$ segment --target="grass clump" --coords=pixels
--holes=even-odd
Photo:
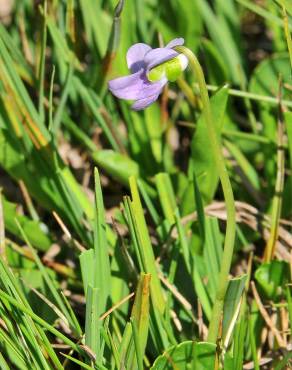
[[[244,369],[287,369],[291,367],[291,335],[292,301],[291,297],[292,189],[291,42],[292,10],[288,1],[268,1],[255,4],[248,0],[206,1],[174,0],[164,3],[157,0],[113,1],[76,0],[35,2],[27,0],[0,2],[0,236],[0,367],[4,369]],[[168,85],[154,104],[142,112],[132,111],[129,103],[115,99],[106,88],[108,80],[127,74],[126,51],[137,41],[156,47],[164,45],[175,37],[184,37],[186,46],[195,53],[203,67],[204,77],[188,68],[175,84]],[[177,51],[189,53],[181,46]],[[210,122],[213,130],[210,141]]]

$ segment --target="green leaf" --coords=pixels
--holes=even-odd
[[[226,370],[242,370],[243,366],[243,362],[245,349],[245,343],[247,332],[247,325],[248,323],[244,314],[240,319],[236,321],[234,331],[233,338],[233,344],[234,342],[232,353],[232,358],[230,362],[230,368],[226,367]],[[224,370],[225,368],[225,361],[224,363]],[[227,355],[229,352],[226,355],[227,358]]]
[[[290,168],[292,171],[292,112],[286,111],[288,112],[284,112],[285,123],[286,125],[286,130],[288,141],[289,156],[290,162]]]
[[[88,285],[86,295],[86,305],[85,328],[85,344],[93,351],[96,356],[97,361],[101,360],[100,346],[100,342],[101,342],[100,338],[101,322],[99,318],[101,310],[101,301],[99,295],[99,288],[94,288],[90,285]]]
[[[240,42],[240,35],[238,31],[238,26],[234,24],[231,28],[229,24],[238,22],[237,14],[238,14],[233,6],[233,1],[228,1],[229,3],[225,10],[220,12],[222,13],[217,16],[208,2],[201,0],[197,0],[198,7],[212,40],[220,52],[229,72],[230,78],[233,82],[240,83],[240,69],[243,70],[241,53],[238,46]],[[233,16],[231,17],[227,14],[233,9]]]
[[[155,176],[155,179],[158,192],[159,200],[162,207],[163,212],[165,219],[171,224],[175,223],[174,222],[174,212],[176,208],[176,201],[175,196],[170,177],[167,173],[160,173]]]
[[[55,280],[50,274],[50,270],[46,269],[38,255],[31,245],[25,233],[20,224],[16,221],[17,225],[21,233],[23,238],[28,246],[34,258],[34,260],[45,282],[48,289],[54,298],[55,303],[60,311],[61,311],[68,321],[72,329],[77,335],[81,335],[81,329],[75,316],[72,310],[68,310],[68,308],[64,300],[66,298],[61,295]],[[74,315],[71,318],[71,312]]]
[[[170,347],[165,353],[157,358],[151,368],[153,370],[170,370],[174,369],[179,370],[184,370],[192,365],[191,369],[201,370],[214,369],[215,365],[216,345],[211,343],[203,342],[197,342],[187,341],[179,344],[175,346]]]
[[[107,241],[106,236],[106,229],[105,214],[103,202],[101,186],[99,174],[96,167],[94,172],[95,182],[95,212],[94,243],[95,260],[94,287],[99,288],[99,300],[101,301],[100,306],[101,310],[105,311],[108,303],[108,299],[110,294],[110,265],[109,258]],[[101,315],[104,312],[100,312]]]
[[[227,140],[224,141],[224,142],[226,146],[230,153],[234,158],[244,174],[251,185],[255,190],[260,190],[260,179],[258,174],[256,170],[249,161],[237,145],[234,144]]]
[[[141,274],[136,292],[135,301],[132,309],[131,318],[135,324],[139,340],[139,344],[140,358],[144,357],[147,341],[149,326],[149,307],[150,303],[149,299],[150,295],[150,288],[151,274]],[[136,348],[136,356],[138,361],[139,356]],[[133,368],[133,361],[132,363],[132,369],[137,368],[134,366]],[[134,359],[131,360],[134,361]]]
[[[34,312],[41,317],[45,317],[48,323],[53,324],[56,319],[56,315],[50,307],[42,301],[40,299],[37,295],[30,291],[32,287],[36,289],[43,294],[46,298],[52,302],[54,300],[53,296],[47,288],[43,275],[40,270],[32,269],[19,269],[19,276],[22,281],[23,279],[22,285],[23,283],[23,289],[28,299],[30,305]],[[52,277],[52,279],[56,279],[55,278],[53,271],[49,270],[47,271]]]
[[[223,84],[227,81],[228,72],[226,64],[224,64],[224,60],[220,52],[216,47],[211,41],[207,39],[203,39],[202,44],[204,51],[208,68],[208,82],[219,86]]]
[[[208,204],[213,198],[218,185],[219,177],[216,168],[215,159],[211,150],[205,150],[210,147],[209,138],[206,125],[202,116],[198,119],[196,130],[191,143],[192,157],[191,162],[203,200]],[[216,117],[216,128],[218,136],[220,136],[222,128],[224,115],[225,113],[228,97],[228,87],[224,86],[211,97],[211,106],[213,117]]]
[[[52,242],[51,238],[45,230],[46,226],[36,221],[30,220],[28,217],[18,214],[17,209],[17,205],[8,201],[3,197],[2,198],[3,209],[5,228],[10,232],[18,237],[23,238],[15,222],[16,218],[31,242],[33,246],[42,251],[46,251],[51,246]]]
[[[206,217],[205,220],[205,240],[203,254],[204,252],[204,257],[206,274],[209,278],[207,290],[212,301],[214,301],[218,283],[219,281],[219,274],[222,256],[223,251],[222,244],[222,238],[219,227],[218,221],[216,218]]]
[[[94,249],[91,249],[84,251],[80,254],[79,259],[80,261],[82,278],[84,291],[85,297],[86,295],[87,289],[89,285],[93,286],[94,284],[95,268],[95,258]]]
[[[254,71],[250,80],[249,87],[250,92],[262,95],[275,96],[279,95],[278,94],[279,79],[281,75],[284,84],[285,82],[291,85],[291,69],[290,62],[288,54],[276,54],[270,57],[265,59],[258,65]],[[291,93],[288,89],[284,89],[283,99],[291,99]]]
[[[125,155],[112,150],[99,150],[92,153],[92,157],[96,164],[105,171],[111,176],[118,181],[124,185],[128,186],[129,177],[133,176],[138,177],[140,171],[138,163],[133,160]]]
[[[258,283],[260,288],[262,289],[266,296],[270,299],[276,299],[281,292],[284,285],[289,279],[289,264],[284,261],[278,261],[274,260],[269,263],[264,263],[259,266],[255,272],[255,278]]]
[[[153,251],[150,238],[145,219],[141,202],[138,190],[136,179],[132,176],[130,179],[130,185],[132,200],[130,204],[132,216],[135,227],[135,231],[136,237],[138,242],[139,254],[144,271],[151,274],[151,297],[156,310],[163,314],[165,307],[165,301],[164,299],[156,265]]]
[[[292,4],[288,1],[290,0],[274,0],[282,9],[283,4],[284,5],[288,13],[289,12],[291,16],[292,14]]]
[[[228,286],[227,291],[225,296],[223,312],[222,338],[225,343],[226,338],[230,337],[231,333],[236,322],[236,319],[239,313],[242,295],[244,290],[247,277],[247,275],[244,275],[230,280]]]
[[[5,360],[2,354],[0,352],[0,366],[2,370],[9,370],[10,368],[6,361]],[[20,368],[23,369],[22,365]]]

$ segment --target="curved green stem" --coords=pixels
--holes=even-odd
[[[235,220],[235,209],[233,192],[225,164],[219,139],[216,132],[213,120],[209,98],[203,71],[197,58],[192,51],[185,47],[181,46],[175,48],[175,50],[186,55],[189,60],[189,64],[196,76],[200,90],[203,108],[202,112],[206,123],[210,141],[224,195],[227,213],[227,220],[226,233],[219,277],[219,281],[209,327],[208,340],[210,342],[216,343],[223,309],[225,295],[228,285],[228,280],[232,259],[234,246],[236,225]]]

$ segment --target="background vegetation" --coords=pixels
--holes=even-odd
[[[292,300],[291,295],[292,200],[292,116],[291,112],[292,8],[289,1],[273,0],[119,0],[70,0],[64,1],[0,0],[0,187],[0,365],[1,369],[193,369],[290,369]],[[107,90],[107,80],[128,73],[125,58],[127,49],[135,42],[145,42],[154,47],[164,44],[176,37],[184,37],[186,46],[197,54],[204,68],[211,99],[212,110],[236,201],[236,241],[231,273],[217,343],[207,343],[208,328],[217,287],[225,230],[226,210],[205,123],[201,116],[202,104],[195,77],[189,69],[177,83],[168,85],[158,102],[142,112],[132,112],[128,102],[116,100]]]

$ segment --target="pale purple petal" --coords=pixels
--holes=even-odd
[[[172,40],[164,47],[169,48],[173,48],[177,46],[180,46],[184,44],[184,39],[182,38],[176,38]]]
[[[162,92],[163,89],[167,82],[167,78],[162,78],[161,80],[155,83],[151,83],[146,86],[145,84],[145,88],[141,92],[141,96],[134,103],[131,108],[135,110],[140,110],[145,108],[152,104],[158,97]]]
[[[109,89],[112,93],[114,95],[119,98],[124,99],[134,100],[139,98],[139,95],[143,85],[144,81],[142,78],[143,70],[141,70],[137,72],[128,76],[117,78],[108,82],[108,85]]]
[[[145,67],[144,57],[146,53],[150,51],[152,48],[146,44],[142,43],[137,43],[135,44],[129,48],[126,56],[128,68],[130,69],[133,74],[142,68]]]
[[[134,104],[130,107],[134,110],[137,111],[142,110],[146,108],[150,105],[156,101],[159,96],[159,94],[155,94],[157,95],[153,95],[146,97],[148,98],[140,99],[138,100],[134,102]]]
[[[175,57],[179,54],[178,53],[172,49],[166,48],[155,48],[157,49],[153,49],[146,53],[145,58],[144,56],[144,61],[147,66],[147,70],[149,70],[154,67]]]
[[[166,84],[169,81],[165,77],[158,81],[153,83],[149,82],[145,76],[145,79],[141,89],[140,92],[135,100],[143,99],[153,95],[159,94],[158,95],[162,92],[163,88]]]
[[[167,82],[167,78],[162,78],[162,79],[154,83],[149,82],[143,70],[128,76],[122,77],[109,81],[108,85],[110,90],[112,94],[121,99],[134,100],[142,99],[146,98],[151,95],[160,94],[164,86]]]

